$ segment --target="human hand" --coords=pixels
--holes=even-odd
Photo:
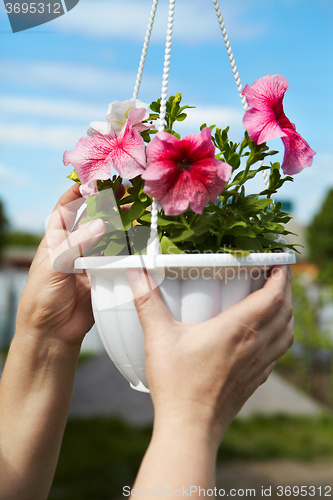
[[[194,425],[210,435],[214,442],[219,443],[227,427],[249,397],[269,376],[277,359],[286,352],[293,342],[292,300],[289,274],[287,266],[274,268],[264,287],[250,295],[241,302],[208,321],[198,324],[183,324],[175,321],[164,304],[157,288],[147,293],[146,275],[142,271],[138,270],[128,275],[132,287],[138,314],[145,334],[146,374],[155,410],[155,427],[169,427],[173,421],[182,422],[184,427]]]
[[[51,216],[47,231],[39,247],[31,267],[26,285],[19,303],[17,318],[18,329],[44,336],[53,336],[67,344],[79,347],[85,335],[90,329],[94,321],[91,307],[90,286],[87,273],[74,273],[73,268],[74,260],[88,250],[94,247],[103,237],[105,230],[105,223],[100,219],[95,220],[81,226],[75,232],[70,233],[77,216],[77,212],[84,201],[79,191],[79,187],[76,183],[60,198]]]
[[[60,447],[70,406],[80,346],[86,332],[91,328],[93,321],[90,299],[90,287],[87,275],[75,273],[73,269],[74,260],[99,242],[105,232],[105,225],[101,219],[81,225],[76,231],[77,212],[83,202],[78,186],[74,185],[60,199],[52,214],[46,234],[39,247],[29,273],[28,279],[19,303],[17,318],[17,328],[10,348],[1,380],[0,395],[0,429],[6,429],[0,440],[1,499],[10,500],[28,499],[41,500],[48,496],[59,454]]]

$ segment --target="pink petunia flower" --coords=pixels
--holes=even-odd
[[[97,180],[106,180],[110,178],[112,165],[122,178],[131,179],[144,172],[146,165],[145,147],[143,139],[137,131],[131,127],[128,119],[119,133],[111,129],[109,134],[103,135],[95,131],[93,133],[93,137],[84,137],[79,140],[73,152],[68,150],[64,154],[63,161],[66,166],[70,163],[74,166],[80,179],[81,183],[80,192],[85,197],[97,193]]]
[[[282,167],[284,173],[293,175],[312,165],[313,157],[316,154],[296,130],[295,125],[291,123],[284,113],[282,101],[285,93],[288,88],[288,83],[285,77],[278,75],[268,75],[255,81],[251,86],[246,85],[243,91],[250,109],[245,112],[243,120],[243,125],[247,130],[251,139],[259,144],[278,137],[282,138],[285,148],[285,152]]]
[[[232,174],[232,167],[215,158],[215,148],[211,138],[211,130],[207,126],[198,134],[188,135],[181,140],[166,132],[160,132],[147,146],[147,151],[148,166],[142,177],[145,181],[144,192],[158,199],[166,215],[178,215],[184,212],[189,206],[195,212],[201,214],[209,199],[214,203]]]

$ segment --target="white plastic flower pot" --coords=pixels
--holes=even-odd
[[[272,265],[294,264],[296,260],[294,253],[282,252],[284,253],[254,253],[241,258],[226,254],[197,254],[157,255],[155,262],[155,268],[149,272],[160,289],[164,301],[175,319],[185,323],[198,323],[211,318],[240,301],[252,292],[262,287]],[[84,257],[76,260],[75,265],[76,270],[85,269],[91,277],[92,302],[94,315],[98,331],[104,346],[111,359],[133,388],[140,391],[149,392],[145,372],[144,335],[133,300],[133,295],[125,274],[128,268],[141,268],[148,264],[147,256],[135,256],[121,257]]]

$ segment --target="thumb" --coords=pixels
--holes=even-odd
[[[90,250],[99,243],[105,233],[105,222],[101,219],[95,219],[79,227],[79,229],[70,234],[58,247],[53,250],[50,250],[50,256],[53,268],[57,271],[64,273],[73,273],[74,271],[73,265],[76,258],[81,257],[88,251]]]
[[[152,336],[157,337],[162,333],[166,325],[174,321],[169,311],[164,303],[158,287],[152,277],[142,269],[128,269],[126,272],[126,276],[132,290],[135,304],[142,327],[144,332],[145,338]]]

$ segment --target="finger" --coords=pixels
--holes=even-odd
[[[259,333],[270,342],[274,342],[276,338],[284,331],[290,322],[293,316],[292,295],[291,285],[289,281],[285,289],[284,294],[282,298],[281,306],[279,310],[275,310],[276,313],[273,312],[271,316],[267,316],[267,322],[259,329]]]
[[[79,228],[83,220],[88,217],[88,216],[87,212],[86,207],[82,212],[80,216],[77,219],[74,226],[73,227],[72,232],[73,232]]]
[[[251,294],[240,303],[238,313],[243,319],[247,321],[249,325],[257,329],[261,328],[269,322],[274,316],[278,314],[281,310],[291,299],[290,276],[288,266],[275,266],[271,271],[271,273],[263,288],[256,291]]]
[[[79,190],[79,186],[75,184],[60,198],[51,216],[48,226],[46,235],[48,242],[48,248],[56,248],[61,242],[65,240],[72,229],[76,219],[78,210],[84,202],[84,199]]]
[[[274,338],[273,342],[270,345],[267,352],[267,361],[270,362],[275,361],[285,354],[290,348],[293,344],[294,340],[294,316],[292,318],[284,330],[282,330],[280,334]]]
[[[275,366],[276,362],[275,360],[268,365],[260,375],[258,378],[258,386],[262,385],[263,384],[267,381],[273,370]]]
[[[152,277],[142,269],[128,269],[126,272],[126,276],[133,292],[134,300],[140,321],[146,338],[150,337],[152,335],[158,337],[165,328],[166,324],[173,322],[173,318],[164,303],[158,288]]]
[[[74,263],[75,259],[81,256],[96,245],[102,238],[105,232],[105,225],[104,221],[100,219],[95,219],[83,225],[76,231],[72,233],[55,249],[50,251],[51,262],[54,269],[63,273],[70,273],[74,272]]]
[[[264,287],[251,294],[240,302],[219,314],[214,318],[209,321],[215,324],[216,332],[221,330],[220,325],[224,325],[227,320],[232,326],[236,321],[238,325],[244,327],[244,332],[251,332],[256,335],[279,313],[285,301],[291,300],[290,281],[287,266],[280,266],[280,268],[287,268],[281,270],[273,271]]]

